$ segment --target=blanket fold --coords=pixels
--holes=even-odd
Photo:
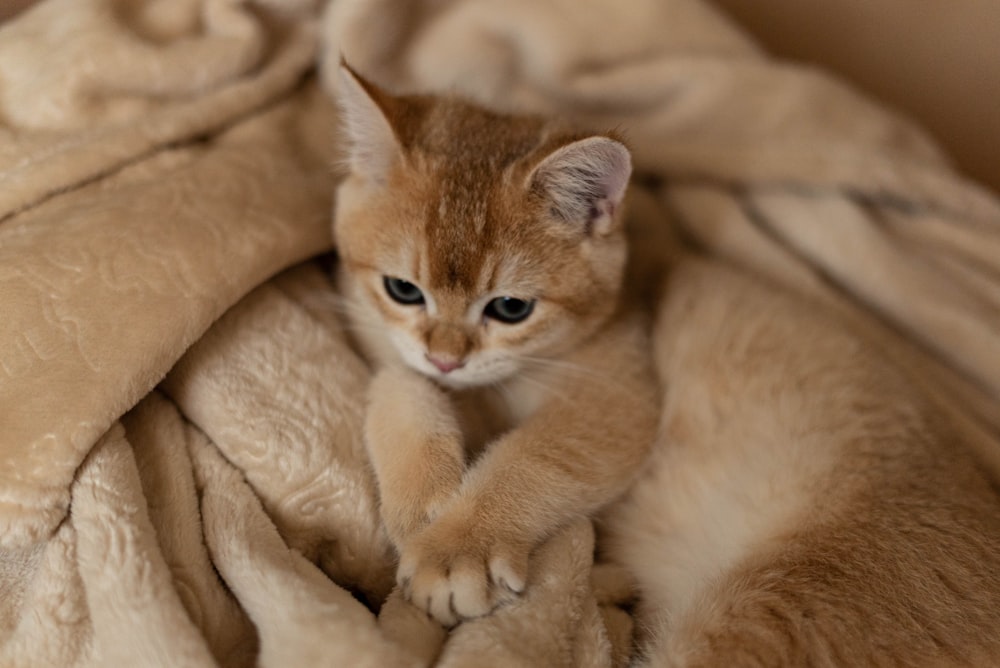
[[[209,145],[169,149],[127,169],[48,201],[0,225],[0,290],[6,298],[0,328],[4,374],[0,387],[0,417],[5,442],[0,457],[0,544],[25,544],[46,535],[66,511],[68,482],[85,454],[112,422],[150,390],[213,320],[255,284],[287,265],[329,247],[330,173],[326,159],[298,136],[304,125],[315,131],[310,114],[332,123],[331,105],[313,89],[305,88],[285,102],[213,138]]]
[[[379,603],[388,595],[394,582],[394,557],[378,521],[377,494],[361,439],[367,369],[345,342],[343,331],[320,325],[303,306],[303,302],[333,310],[329,284],[315,266],[304,266],[265,284],[228,312],[178,363],[163,386],[190,419],[213,440],[224,456],[239,468],[288,543],[312,562],[324,564],[339,583],[353,587]]]
[[[774,61],[703,0],[636,0],[628,12],[596,0],[453,0],[44,0],[0,27],[0,666],[96,665],[621,666],[632,656],[629,580],[595,559],[595,531],[586,520],[567,527],[535,551],[524,599],[448,632],[404,601],[394,587],[395,556],[378,521],[377,492],[360,435],[369,370],[353,351],[324,262],[309,259],[331,251],[330,217],[337,173],[335,66],[343,54],[362,73],[397,91],[457,92],[498,109],[558,114],[589,128],[623,130],[633,150],[637,173],[632,221],[646,226],[653,256],[675,257],[667,236],[715,260],[739,265],[779,290],[799,292],[877,347],[951,414],[999,477],[1000,471],[1000,204],[994,194],[959,177],[923,131],[817,70]]]
[[[310,21],[266,20],[245,2],[212,1],[132,4],[113,0],[53,0],[38,4],[7,26],[0,27],[0,108],[3,120],[0,133],[0,220],[52,195],[80,185],[170,145],[213,132],[287,94],[311,65],[315,39]]]

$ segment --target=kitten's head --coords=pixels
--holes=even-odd
[[[378,349],[448,386],[467,387],[498,382],[525,368],[563,355],[607,321],[617,305],[626,251],[620,208],[632,166],[626,146],[612,137],[571,134],[539,119],[498,115],[454,99],[421,96],[391,96],[342,66],[340,98],[347,143],[349,173],[338,191],[334,234],[358,331]]]

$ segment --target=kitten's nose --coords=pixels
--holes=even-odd
[[[433,364],[437,369],[446,374],[465,365],[464,361],[448,358],[437,357],[427,354],[425,356],[427,360]]]

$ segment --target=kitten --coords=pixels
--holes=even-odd
[[[485,614],[525,590],[531,549],[574,518],[589,516],[625,491],[644,459],[655,433],[658,389],[650,366],[645,326],[620,294],[627,254],[621,207],[631,170],[630,152],[613,135],[580,135],[543,119],[498,115],[456,99],[427,96],[391,96],[342,65],[340,98],[349,149],[349,173],[338,191],[333,234],[341,261],[339,277],[359,343],[378,369],[370,386],[365,438],[378,481],[383,522],[400,555],[397,578],[408,598],[446,626]]]
[[[647,630],[646,666],[985,666],[1000,663],[1000,503],[988,477],[958,437],[897,370],[812,307],[722,266],[692,260],[681,263],[670,275],[656,323],[655,359],[664,387],[662,431],[642,476],[622,501],[607,513],[602,533],[607,556],[626,565],[639,579],[643,599],[639,624]]]

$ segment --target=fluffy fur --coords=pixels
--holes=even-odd
[[[606,519],[605,550],[639,576],[648,666],[994,666],[1000,653],[1000,506],[990,481],[952,431],[900,375],[863,344],[805,304],[756,284],[752,278],[713,264],[686,261],[670,275],[656,326],[655,355],[659,372],[666,381],[661,437],[643,477]]]
[[[341,98],[349,148],[349,174],[339,189],[334,231],[341,262],[341,283],[357,339],[378,369],[370,390],[365,438],[380,486],[382,520],[401,557],[397,577],[409,599],[445,624],[481,615],[524,590],[530,579],[528,556],[537,544],[572,519],[591,514],[622,493],[632,481],[654,438],[657,390],[643,326],[620,297],[627,253],[620,206],[631,168],[628,151],[616,137],[579,135],[541,119],[500,116],[451,98],[392,96],[343,68]],[[490,316],[490,303],[506,296],[534,306],[523,322],[507,323]],[[387,288],[387,276],[420,291],[418,303],[399,303]]]
[[[604,511],[602,539],[605,556],[626,566],[640,579],[643,662],[657,666],[747,666],[990,665],[1000,652],[1000,506],[991,483],[945,421],[878,355],[810,307],[724,267],[690,259],[677,262],[658,297],[654,366],[666,384],[659,409],[641,322],[628,308],[623,293],[651,292],[654,260],[634,255],[642,283],[622,291],[626,252],[620,205],[629,171],[628,154],[614,136],[580,137],[539,119],[502,117],[448,98],[395,98],[344,71],[344,109],[352,142],[351,173],[340,190],[335,232],[342,259],[342,277],[359,339],[379,368],[371,389],[366,438],[380,484],[383,520],[401,555],[398,577],[412,601],[446,624],[485,613],[526,587],[530,549],[562,523],[605,506],[629,486],[662,417],[656,444],[645,470],[625,496]],[[501,294],[538,302],[525,322],[507,326],[484,317],[484,305]],[[397,276],[422,288],[423,304],[403,306],[387,296],[383,276]]]

